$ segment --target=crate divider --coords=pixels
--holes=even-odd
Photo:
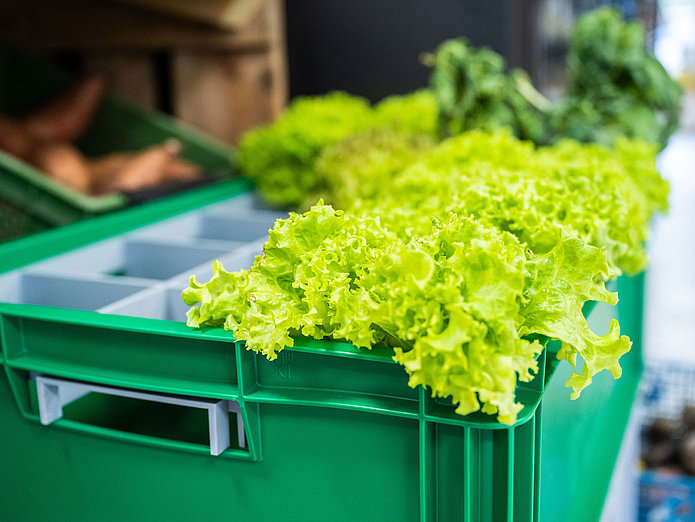
[[[164,220],[160,222],[149,225],[133,232],[128,236],[138,238],[168,238],[172,239],[181,237],[188,238],[196,237],[200,227],[201,213],[193,213]]]
[[[190,269],[168,280],[160,281],[153,281],[151,285],[141,291],[109,304],[97,310],[101,313],[185,322],[187,307],[181,297],[181,292],[188,286],[190,277],[193,273],[201,280],[208,280],[212,275],[212,258],[198,266]],[[259,247],[256,243],[243,247],[218,258],[228,271],[249,268]]]
[[[137,277],[122,275],[114,275],[109,273],[87,272],[83,272],[61,268],[46,268],[39,266],[27,271],[24,275],[33,275],[58,279],[72,279],[100,283],[120,285],[132,285],[141,286],[143,289],[162,282],[156,279]]]
[[[116,301],[148,287],[146,282],[129,280],[125,281],[113,280],[103,277],[85,277],[80,274],[66,274],[32,272],[25,272],[14,278],[0,278],[0,300],[20,304],[28,304],[94,311],[111,302]]]
[[[270,227],[272,228],[274,221],[265,218],[238,216],[234,216],[210,213],[206,215],[201,215],[200,225],[200,229],[198,237],[203,237],[209,240],[228,240],[245,242],[252,241],[265,240],[269,234]]]
[[[214,212],[224,212],[245,215],[251,214],[255,216],[266,215],[274,215],[280,217],[287,217],[287,209],[271,208],[261,200],[255,192],[248,192],[245,194],[240,195],[231,200],[224,201],[217,204],[210,210]]]
[[[136,275],[140,277],[159,279],[168,279],[214,259],[223,256],[241,246],[241,243],[216,241],[192,241],[185,243],[163,239],[159,240],[146,240],[131,238],[124,242],[124,255],[125,275]]]

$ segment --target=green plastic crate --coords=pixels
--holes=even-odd
[[[228,270],[250,264],[275,216],[245,194],[6,272],[0,279],[0,359],[4,374],[0,387],[0,460],[2,464],[0,520],[274,520],[307,521],[376,520],[477,521],[598,520],[639,378],[642,278],[620,278],[621,307],[591,306],[590,321],[604,327],[615,313],[636,344],[622,361],[624,376],[615,382],[607,373],[598,375],[579,401],[571,401],[563,383],[571,371],[566,363],[557,365],[552,344],[540,357],[540,372],[533,382],[518,385],[517,396],[525,407],[511,428],[482,413],[459,417],[445,401],[433,400],[424,388],[409,389],[406,374],[386,349],[361,350],[342,342],[300,339],[272,363],[248,350],[220,328],[189,329],[180,320],[185,307],[177,295],[191,273],[204,274],[209,261],[194,265],[219,250]],[[231,413],[220,423],[202,408],[191,408],[94,392],[64,406],[61,418],[44,426],[40,420],[39,396],[46,412],[45,376],[122,392],[128,390],[177,401],[211,401]],[[108,220],[115,229],[117,216],[108,216],[48,233],[76,247],[73,230]],[[229,434],[228,447],[215,457],[210,435],[221,430]]]
[[[0,242],[25,236],[30,234],[121,209],[129,203],[125,195],[88,196],[68,188],[48,178],[31,166],[0,150]],[[203,170],[216,179],[227,179],[236,173],[231,148],[178,121],[158,113],[146,111],[111,96],[107,96],[93,123],[77,145],[88,156],[98,156],[113,152],[139,150],[173,137],[178,138],[185,147],[181,156],[199,165]],[[6,46],[0,46],[0,114],[16,117],[26,115],[70,86],[73,80],[69,75],[46,62]]]

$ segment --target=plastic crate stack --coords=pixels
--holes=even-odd
[[[680,418],[684,407],[690,405],[695,405],[695,367],[685,367],[679,363],[649,363],[645,368],[642,385],[642,399],[640,407],[640,416],[642,423],[643,447],[646,447],[646,430],[655,418],[663,418],[675,421]],[[639,512],[639,522],[678,522],[695,520],[695,476],[644,469],[640,477]]]

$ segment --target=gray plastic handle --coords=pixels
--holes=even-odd
[[[107,386],[41,375],[35,377],[37,388],[40,420],[43,425],[52,424],[63,416],[63,407],[91,392],[195,408],[206,409],[208,413],[210,442],[210,451],[213,456],[217,456],[230,446],[229,419],[229,412],[236,413],[239,446],[243,448],[246,444],[244,426],[239,405],[237,401],[153,393],[125,388]]]

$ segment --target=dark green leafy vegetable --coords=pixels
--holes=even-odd
[[[534,89],[526,75],[520,70],[507,71],[503,58],[490,49],[472,49],[464,39],[449,40],[440,45],[430,62],[434,67],[430,83],[439,103],[439,123],[441,134],[448,136],[472,129],[488,130],[495,127],[507,127],[518,137],[541,145],[569,137],[583,142],[613,145],[620,137],[635,138],[664,147],[669,137],[678,127],[682,90],[645,46],[644,27],[638,22],[624,22],[617,10],[602,8],[590,12],[581,17],[572,35],[568,60],[568,82],[564,98],[555,107]]]
[[[568,60],[568,81],[566,96],[553,115],[554,132],[557,136],[573,138],[581,141],[611,144],[619,137],[638,138],[664,147],[671,134],[677,129],[681,103],[682,89],[668,74],[655,57],[650,54],[645,45],[644,27],[638,22],[624,22],[617,11],[603,7],[581,17],[572,35]]]
[[[547,133],[545,115],[542,111],[549,103],[534,89],[525,73],[519,70],[508,72],[503,57],[488,48],[473,49],[463,37],[443,42],[429,61],[434,67],[429,83],[437,98],[439,109],[439,128],[442,136],[449,136],[473,129],[492,130],[498,127],[509,127],[515,136],[537,142],[543,142]]]

